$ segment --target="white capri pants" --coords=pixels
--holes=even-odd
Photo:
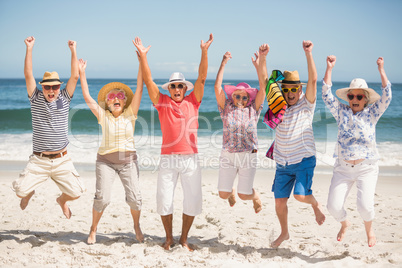
[[[357,165],[353,165],[338,159],[335,164],[328,197],[327,207],[329,212],[337,221],[341,222],[346,220],[347,216],[346,210],[344,208],[345,201],[354,183],[356,182],[357,192],[357,209],[364,221],[368,222],[373,220],[375,215],[374,206],[374,198],[378,175],[378,169],[379,171],[377,160],[365,160]]]
[[[220,157],[219,179],[218,182],[218,190],[222,192],[232,192],[232,190],[236,176],[238,174],[238,180],[237,193],[249,195],[253,194],[253,184],[255,176],[257,163],[257,153],[246,152],[234,153],[227,152],[226,150],[222,150]]]
[[[182,155],[172,155],[161,155],[157,185],[157,212],[162,216],[173,214],[173,207],[174,193],[179,176],[180,174],[181,183],[183,191],[183,213],[189,216],[195,216],[201,214],[202,210],[202,198],[201,175],[201,170],[198,161],[198,154]]]

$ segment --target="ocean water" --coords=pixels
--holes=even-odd
[[[27,95],[24,79],[0,79],[0,160],[27,160],[32,151],[32,133],[30,105]],[[95,162],[96,153],[100,143],[101,130],[94,115],[90,111],[85,103],[81,91],[79,81],[71,104],[69,134],[70,145],[69,149],[73,156],[74,161],[89,163]],[[392,84],[392,90],[393,98],[389,107],[378,122],[376,131],[378,148],[381,156],[380,165],[387,166],[402,166],[402,102],[402,84]],[[200,108],[199,119],[199,153],[203,166],[217,169],[222,142],[222,123],[217,107],[214,91],[214,80],[207,80],[204,97]],[[153,107],[145,87],[136,125],[135,140],[140,166],[144,168],[154,168],[157,164],[159,157],[161,142],[161,136],[160,125],[157,112]],[[315,138],[317,150],[318,166],[332,166],[334,161],[332,156],[337,135],[337,124],[323,102],[321,96],[321,84],[319,81],[318,86],[317,102],[313,124]],[[261,168],[274,168],[274,161],[265,158],[265,154],[274,139],[274,131],[261,122],[267,107],[266,102],[258,124],[259,150],[258,154]],[[116,81],[125,83],[135,91],[136,79],[89,79],[88,82],[91,95],[95,99],[102,86],[110,82]],[[239,81],[235,80],[223,80],[224,84],[236,84],[240,82],[246,82],[253,87],[258,87],[258,80]],[[348,86],[350,82],[334,82],[333,93],[336,89]],[[380,83],[368,83],[370,87],[374,89],[381,94]],[[167,80],[154,80],[160,86]]]

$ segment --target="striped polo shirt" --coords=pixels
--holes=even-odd
[[[61,150],[67,146],[69,142],[67,137],[68,133],[68,124],[69,108],[71,99],[66,89],[60,90],[57,100],[50,102],[46,101],[43,92],[36,87],[30,99],[32,119],[33,139],[33,152],[56,151]]]
[[[276,129],[274,152],[274,158],[277,163],[283,165],[287,165],[296,164],[302,161],[303,158],[314,156],[316,153],[312,124],[316,102],[311,103],[306,99],[304,94],[302,94],[297,104],[288,107],[283,117],[283,121]]]

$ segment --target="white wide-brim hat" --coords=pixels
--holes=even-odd
[[[361,89],[365,90],[368,94],[368,98],[369,98],[368,104],[371,104],[375,102],[380,99],[380,95],[373,89],[369,88],[365,80],[360,78],[356,78],[351,81],[351,82],[349,87],[345,88],[337,89],[336,94],[339,98],[348,102],[349,102],[347,95],[349,91],[349,90],[356,89]]]
[[[187,91],[193,90],[194,86],[191,82],[185,80],[185,78],[183,74],[179,72],[174,72],[176,73],[172,73],[172,74],[170,77],[169,82],[166,83],[162,85],[162,88],[166,90],[168,90],[170,84],[175,83],[182,83],[186,85],[187,87]]]

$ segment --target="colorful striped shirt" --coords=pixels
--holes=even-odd
[[[375,128],[379,119],[388,107],[392,97],[391,88],[391,84],[388,80],[386,87],[382,89],[382,94],[381,98],[358,113],[354,114],[349,105],[341,103],[334,96],[331,91],[331,85],[328,85],[323,82],[322,91],[322,97],[324,102],[336,120],[338,125],[338,136],[335,148],[334,157],[344,160],[372,159],[374,160],[380,158],[376,146],[376,135]]]
[[[37,88],[36,87],[30,99],[32,119],[33,139],[33,152],[58,151],[66,147],[69,143],[67,135],[68,135],[68,124],[69,110],[71,99],[66,89],[60,90],[57,100],[50,102],[46,100],[42,91]]]
[[[276,162],[282,165],[289,165],[301,162],[303,158],[314,156],[316,153],[312,124],[316,102],[310,103],[306,98],[304,94],[302,94],[298,102],[294,105],[288,107],[284,115],[282,123],[276,128],[274,151],[274,158]]]
[[[223,122],[223,143],[222,148],[230,153],[245,152],[250,152],[254,149],[257,149],[258,144],[257,133],[257,127],[258,119],[263,107],[263,103],[256,111],[255,101],[251,101],[251,105],[243,108],[239,108],[234,105],[232,101],[227,99],[223,110],[218,104],[218,108]]]

